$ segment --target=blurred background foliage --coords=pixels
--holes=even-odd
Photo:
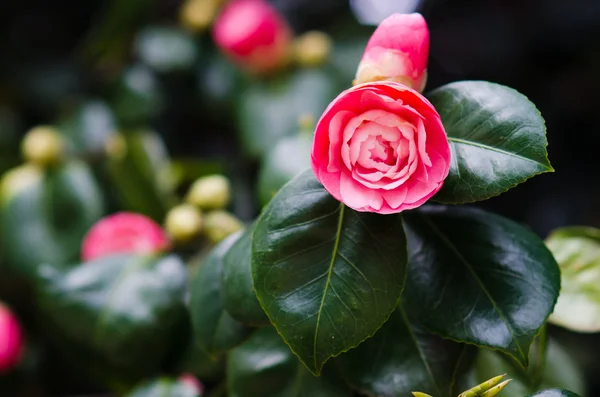
[[[0,173],[21,164],[20,141],[25,132],[38,125],[55,125],[66,138],[71,159],[39,183],[31,173],[18,178],[37,187],[3,194],[2,204],[14,217],[3,217],[0,266],[12,270],[10,278],[0,274],[0,298],[14,306],[27,330],[40,329],[32,312],[33,293],[20,272],[42,262],[68,263],[78,261],[79,240],[92,223],[103,214],[121,210],[139,211],[160,222],[197,177],[220,172],[231,178],[233,194],[230,210],[244,222],[251,222],[284,180],[308,165],[311,126],[331,99],[351,84],[361,54],[375,24],[394,11],[419,11],[426,17],[431,33],[428,90],[456,80],[488,80],[516,88],[537,105],[547,122],[550,158],[557,173],[543,175],[481,205],[525,224],[544,237],[557,226],[580,224],[600,227],[600,185],[596,183],[596,153],[600,143],[597,118],[600,77],[600,2],[588,0],[351,0],[272,0],[272,4],[285,16],[296,34],[317,29],[328,33],[333,40],[332,54],[324,65],[291,69],[270,78],[251,78],[226,60],[215,48],[208,31],[201,31],[181,13],[187,3],[181,0],[18,0],[0,1]],[[61,342],[31,331],[27,357],[19,372],[0,380],[0,389],[36,376],[24,396],[61,396],[98,391],[68,363],[78,347],[71,343],[65,351]],[[576,334],[555,327],[550,330],[584,368],[590,396],[599,395],[600,334]],[[218,369],[210,366],[197,370],[209,379]],[[46,301],[71,315],[58,298]],[[20,257],[19,263],[9,263],[5,257]],[[48,249],[28,252],[29,245]],[[70,214],[55,219],[46,214]]]

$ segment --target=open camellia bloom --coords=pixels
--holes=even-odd
[[[1,303],[0,304],[0,373],[5,372],[11,369],[17,364],[20,359],[24,343],[21,327],[17,319],[10,309]]]
[[[283,17],[264,0],[233,0],[228,3],[215,22],[213,30],[213,37],[218,47],[235,62],[241,67],[256,73],[268,73],[278,68],[287,62],[288,54],[292,41],[293,36],[291,30]]]
[[[131,253],[150,254],[164,250],[170,246],[170,242],[166,234],[162,228],[151,219],[140,214],[125,212],[121,212],[106,217],[97,222],[88,232],[83,240],[82,249],[82,260],[88,261],[112,254],[121,253]]]
[[[364,82],[385,80],[394,81],[404,84],[420,92],[424,89],[427,78],[427,68],[429,48],[429,30],[423,17],[417,13],[411,14],[394,14],[383,21],[374,32],[369,41],[358,67],[355,83],[359,84]]]
[[[311,156],[312,167],[318,179],[332,196],[355,210],[383,214],[396,213],[421,206],[440,189],[449,171],[450,161],[450,147],[439,114],[428,100],[414,90],[402,84],[387,81],[361,84],[343,92],[328,106],[317,125]]]

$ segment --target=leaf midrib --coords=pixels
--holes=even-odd
[[[469,262],[460,252],[454,244],[448,239],[444,233],[439,230],[429,217],[422,213],[420,214],[433,231],[450,249],[462,263],[463,263],[482,290],[492,305],[494,309],[506,326],[517,349],[521,357],[519,358],[526,360],[527,357],[524,353],[520,345],[510,324],[502,312],[497,306],[495,301]]]
[[[313,361],[314,369],[317,374],[321,372],[317,362],[317,346],[319,330],[319,325],[320,323],[326,296],[331,283],[331,278],[335,261],[338,254],[339,245],[341,236],[341,232],[343,224],[345,205],[340,203],[340,208],[336,233],[336,238],[334,244],[331,260],[328,271],[328,274],[320,305],[318,312],[313,343]]]
[[[545,169],[550,169],[551,167],[536,160],[514,153],[495,147],[472,141],[470,141],[454,137],[448,137],[448,141],[475,147],[482,149],[485,149],[499,153],[513,157],[533,163],[541,166]]]

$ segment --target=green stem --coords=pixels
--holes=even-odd
[[[537,344],[538,344],[536,352],[535,361],[536,364],[533,369],[530,381],[531,390],[538,390],[542,382],[546,364],[547,354],[548,339],[547,332],[547,326],[544,324],[538,336]]]

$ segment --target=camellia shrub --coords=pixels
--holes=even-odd
[[[123,69],[110,102],[86,99],[62,120],[30,129],[20,143],[25,164],[8,166],[0,184],[1,287],[7,303],[0,303],[0,397],[65,397],[55,374],[70,374],[71,389],[107,396],[148,397],[304,397],[586,396],[581,372],[567,350],[547,330],[548,322],[580,332],[600,332],[599,287],[600,231],[585,226],[555,230],[545,241],[521,224],[470,204],[493,198],[539,174],[551,172],[544,119],[533,103],[514,89],[487,81],[459,81],[426,91],[430,34],[424,17],[417,13],[391,15],[374,30],[356,63],[336,67],[336,77],[322,73],[332,52],[340,50],[328,34],[312,31],[298,37],[277,10],[263,0],[186,1],[181,10],[182,29],[147,27],[133,40],[137,63]],[[222,164],[170,158],[160,135],[149,128],[150,120],[167,106],[160,84],[181,84],[176,78],[199,58],[192,35],[209,29],[219,52],[199,69],[200,99],[207,117],[234,123],[242,153],[256,165],[256,179],[249,182],[243,166],[228,174]],[[349,68],[355,78],[342,83]],[[243,91],[242,98],[232,96],[230,91]]]

